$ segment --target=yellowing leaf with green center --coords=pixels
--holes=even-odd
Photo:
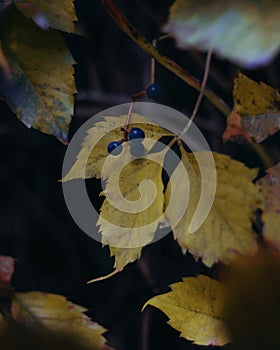
[[[88,310],[80,306],[67,301],[63,296],[52,294],[37,292],[29,292],[27,293],[15,293],[12,303],[12,315],[15,320],[27,327],[36,328],[37,326],[44,327],[48,330],[53,331],[60,332],[74,339],[79,343],[93,349],[105,349],[105,339],[102,335],[106,330],[98,324],[90,320],[90,318],[83,313]]]
[[[20,0],[12,0],[16,5],[20,11],[28,17],[32,17],[35,22],[43,23],[43,26],[48,25],[53,28],[63,31],[70,32],[74,32],[74,21],[77,21],[73,0],[62,0],[58,1],[54,0],[28,0],[24,1]],[[46,18],[42,18],[43,15]]]
[[[74,61],[60,33],[52,30],[44,31],[37,27],[31,20],[26,18],[19,12],[15,8],[11,8],[6,15],[4,23],[2,23],[0,34],[2,42],[2,49],[10,65],[12,76],[12,81],[7,81],[2,75],[0,81],[0,92],[20,120],[28,127],[33,127],[45,133],[53,135],[63,142],[67,142],[68,131],[73,109],[75,86],[73,75],[74,71],[73,66]]]
[[[264,239],[275,247],[280,251],[280,234],[279,230],[280,224],[280,207],[279,203],[280,199],[280,163],[272,167],[267,170],[267,175],[260,179],[258,183],[261,188],[261,193],[263,197],[263,201],[262,208],[263,211],[262,216],[262,220],[264,224],[263,235]]]
[[[190,232],[190,227],[201,193],[201,177],[199,168],[194,154],[187,153],[181,145],[180,147],[182,154],[182,163],[188,174],[190,191],[188,204],[181,194],[182,181],[186,181],[184,175],[178,166],[172,175],[166,191],[165,200],[167,206],[170,199],[170,193],[176,196],[178,202],[176,206],[167,212],[166,216],[176,238],[183,251],[189,250],[196,258],[200,257],[206,266],[211,266],[216,262],[221,261],[227,263],[238,254],[251,255],[256,251],[256,239],[254,231],[252,230],[251,223],[254,219],[254,213],[260,204],[261,200],[258,187],[251,182],[257,176],[257,169],[249,169],[242,163],[222,154],[212,153],[216,164],[217,180],[217,186],[214,201],[210,211],[202,225],[194,232]],[[199,161],[202,168],[207,167],[207,155],[212,156],[207,152],[201,152]],[[184,208],[184,212],[181,220],[178,220],[179,213],[177,208]],[[209,188],[214,185],[212,178],[204,179],[205,182],[209,181]]]
[[[234,79],[234,87],[233,92],[234,104],[234,108],[227,122],[227,128],[223,136],[224,140],[233,139],[237,137],[242,136],[250,141],[251,138],[257,142],[261,142],[278,131],[280,128],[280,96],[277,90],[261,82],[260,84],[239,73],[238,77]]]
[[[113,141],[121,140],[123,136],[121,129],[125,124],[127,117],[125,114],[118,117],[105,116],[103,121],[99,121],[91,128],[87,131],[87,135],[84,139],[81,146],[82,147],[77,157],[76,161],[68,173],[62,180],[65,181],[82,178],[90,178],[94,177],[99,178],[106,178],[106,175],[101,176],[104,162],[109,155],[107,148],[108,144]],[[164,136],[172,134],[170,132],[160,127],[145,117],[135,113],[133,113],[131,119],[130,128],[134,127],[138,127],[144,130],[146,139],[158,139]],[[124,157],[123,153],[121,153],[121,157]]]
[[[148,304],[156,307],[166,314],[169,319],[168,324],[180,332],[180,336],[192,341],[196,344],[201,345],[208,345],[221,346],[229,342],[230,340],[225,328],[223,317],[224,302],[226,294],[224,285],[221,283],[204,275],[200,275],[196,277],[183,278],[183,282],[174,283],[171,286],[172,291],[164,294],[155,296],[146,303],[144,309]]]
[[[219,55],[247,68],[255,68],[262,65],[268,64],[276,55],[280,47],[280,41],[278,33],[280,29],[279,17],[280,15],[280,7],[279,2],[275,0],[261,1],[243,0],[227,1],[215,0],[209,1],[199,0],[195,1],[189,0],[176,0],[170,9],[170,13],[168,23],[164,26],[164,31],[174,35],[179,47],[187,49],[192,48],[200,49],[205,51],[211,49]]]
[[[123,146],[122,154],[117,157],[112,156],[108,159],[107,172],[111,174],[107,181],[106,187],[103,193],[106,197],[101,208],[100,216],[97,225],[99,226],[102,237],[102,244],[110,246],[110,253],[115,256],[115,265],[116,271],[120,271],[129,263],[134,261],[140,257],[142,248],[153,240],[157,229],[160,225],[166,223],[163,214],[164,199],[162,177],[162,166],[167,148],[160,152],[148,155],[146,159],[134,159],[130,152],[130,145],[126,143]],[[153,141],[145,139],[143,143],[146,149],[152,148]]]

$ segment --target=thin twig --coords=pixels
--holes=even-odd
[[[131,96],[131,100],[129,110],[127,116],[127,117],[124,128],[122,128],[123,133],[123,137],[122,141],[127,141],[128,138],[129,126],[131,118],[134,105],[137,99],[142,96],[146,94],[146,90],[143,90],[139,92],[134,94]]]
[[[155,82],[155,65],[156,61],[154,57],[151,57],[151,73],[150,84],[154,84]],[[158,39],[154,39],[152,43],[153,47],[155,47],[156,49],[157,45]]]
[[[193,111],[192,115],[186,126],[180,134],[179,136],[182,137],[187,132],[191,125],[193,121],[197,114],[199,108],[201,104],[204,93],[204,92],[209,74],[211,60],[212,54],[212,50],[209,50],[207,54],[207,56],[205,66],[204,74],[201,86],[201,89],[194,108]]]
[[[182,138],[182,136],[186,134],[190,127],[193,122],[193,121],[196,116],[198,111],[201,104],[204,93],[204,90],[206,86],[207,79],[209,75],[211,59],[212,55],[212,50],[208,50],[205,66],[204,74],[201,86],[201,89],[195,105],[191,116],[189,120],[184,128],[180,133],[180,134],[174,137],[169,144],[168,147],[170,147],[176,142],[180,139]]]

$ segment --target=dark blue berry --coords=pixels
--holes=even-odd
[[[156,84],[153,84],[147,87],[149,88],[146,89],[146,93],[149,98],[154,99],[159,99],[159,98],[161,94],[161,90],[160,86]]]
[[[140,142],[133,141],[132,143],[131,141],[130,147],[130,151],[132,156],[136,157],[140,157],[144,155],[145,154],[145,150],[144,145]]]
[[[143,139],[145,138],[145,134],[143,130],[139,128],[135,127],[133,127],[129,132],[128,136],[129,140]]]
[[[116,155],[120,154],[122,151],[122,146],[121,142],[117,141],[113,141],[108,144],[107,149],[109,153],[115,156]]]

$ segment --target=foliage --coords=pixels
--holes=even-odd
[[[0,62],[5,69],[1,72],[0,93],[20,120],[28,127],[32,127],[48,134],[53,135],[63,142],[67,144],[69,126],[73,112],[74,94],[76,92],[73,74],[74,70],[73,66],[74,61],[66,45],[60,32],[51,28],[67,31],[74,31],[73,21],[76,19],[72,0],[65,0],[61,2],[47,1],[34,0],[29,2],[22,2],[18,1],[4,9],[1,17],[0,26],[1,30],[0,39],[3,58]],[[47,28],[41,28],[29,18],[31,16],[41,23],[48,23]]]
[[[278,19],[280,11],[279,3],[274,0],[267,1],[249,0],[237,0],[233,2],[228,2],[217,0],[209,2],[202,0],[197,1],[185,0],[176,0],[170,10],[169,20],[163,30],[175,36],[177,43],[180,48],[196,48],[204,50],[214,50],[217,54],[230,60],[237,64],[247,68],[255,68],[269,63],[275,56],[279,50],[280,46],[279,38],[277,34],[279,29],[279,23]]]
[[[279,235],[280,215],[279,207],[280,187],[280,163],[278,163],[273,167],[269,168],[267,171],[267,175],[257,181],[261,189],[263,198],[262,209],[262,220],[264,224],[263,233],[263,238],[279,251],[280,249],[280,239]]]
[[[223,317],[223,311],[226,293],[226,288],[222,283],[203,275],[199,275],[196,277],[183,278],[183,282],[179,282],[171,285],[172,291],[165,294],[156,296],[148,301],[144,306],[151,305],[156,307],[163,311],[170,319],[168,322],[171,326],[180,332],[180,336],[193,341],[199,345],[223,345],[229,342],[229,337],[225,328]]]
[[[227,121],[227,128],[223,136],[225,140],[235,139],[241,136],[246,138],[248,141],[253,140],[257,142],[261,142],[278,131],[280,127],[280,114],[279,108],[280,96],[278,91],[262,82],[259,84],[250,79],[243,74],[239,73],[238,77],[234,79],[234,88],[233,90],[234,106],[233,110]]]
[[[232,347],[233,350],[244,350],[250,348],[261,350],[265,348],[270,349],[278,349],[280,340],[279,327],[280,318],[279,307],[280,281],[279,276],[280,262],[279,255],[272,254],[271,251],[261,251],[254,258],[241,258],[231,265],[224,279],[227,286],[224,315],[226,324],[231,336],[234,340]]]
[[[279,288],[277,279],[275,290],[272,282],[279,268],[279,252],[280,246],[279,229],[280,163],[266,170],[267,175],[256,181],[259,169],[252,169],[226,155],[214,152],[188,152],[180,137],[150,121],[148,116],[132,113],[129,119],[127,115],[105,116],[88,130],[74,164],[61,181],[96,178],[103,180],[104,188],[100,195],[104,198],[97,223],[103,246],[108,245],[110,253],[114,258],[113,272],[101,279],[123,270],[126,265],[140,259],[143,248],[155,240],[160,229],[169,226],[184,255],[189,251],[196,260],[200,259],[207,268],[215,264],[226,265],[227,272],[223,282],[203,275],[184,277],[182,282],[172,284],[170,292],[154,296],[143,307],[154,306],[169,316],[169,324],[179,332],[181,336],[199,345],[223,346],[232,339],[240,345],[239,349],[248,348],[250,344],[243,345],[247,330],[254,335],[254,329],[264,330],[265,336],[272,348],[280,342],[265,323],[273,324],[274,320],[269,312],[276,307]],[[72,0],[64,0],[60,2],[39,0],[19,1],[4,1],[0,6],[0,64],[1,68],[0,93],[24,124],[54,136],[66,144],[73,110],[75,87],[73,72],[74,61],[59,31],[74,32],[75,10]],[[215,2],[176,0],[171,9],[168,23],[164,28],[168,33],[172,32],[180,48],[211,50],[245,67],[258,67],[271,61],[279,49],[278,26],[279,5],[273,0],[265,2],[257,1]],[[14,258],[0,256],[0,297],[6,300],[4,312],[0,307],[0,341],[11,342],[10,335],[16,331],[28,342],[17,327],[26,327],[28,336],[46,340],[46,334],[42,339],[41,328],[60,344],[66,340],[56,339],[57,333],[74,340],[80,348],[109,349],[103,336],[105,329],[85,315],[86,309],[70,302],[60,295],[35,291],[26,293],[15,293],[10,282],[14,268]],[[262,142],[279,131],[279,109],[280,97],[278,91],[262,82],[258,83],[239,73],[234,80],[233,97],[234,106],[227,120],[227,127],[223,136],[225,141],[245,139],[251,143]],[[112,5],[112,0],[103,0],[108,9],[114,9],[114,17],[123,29],[164,65],[196,89],[200,89],[200,83],[167,57],[160,55],[127,21]],[[204,222],[193,231],[192,221],[199,203],[202,189],[202,180],[206,182],[213,204]],[[136,158],[131,151],[131,140],[127,140],[125,126],[142,128],[146,136],[142,143],[145,152],[143,157]],[[155,150],[157,141],[166,135],[178,149],[178,161],[167,180],[164,179],[164,171],[171,143],[159,150]],[[225,115],[229,109],[222,100],[207,88],[204,93]],[[117,140],[122,142],[122,152],[115,156],[107,152],[107,144]],[[209,157],[213,158],[215,165],[215,175],[202,179],[201,167],[207,171]],[[263,229],[256,230],[257,213],[260,209]],[[261,254],[260,242],[267,247],[267,254]],[[255,320],[249,313],[261,308]],[[269,293],[263,298],[265,285],[269,285]],[[209,189],[216,186],[215,198]],[[274,271],[265,275],[269,267]],[[279,319],[273,314],[279,326]],[[257,290],[256,298],[251,298]],[[242,327],[237,324],[240,318]]]
[[[0,296],[8,298],[10,305],[9,309],[4,313],[0,328],[0,340],[5,339],[9,332],[15,331],[17,326],[20,325],[28,330],[32,338],[39,329],[43,336],[42,328],[55,340],[60,333],[66,339],[71,339],[83,349],[101,349],[105,350],[107,346],[105,348],[105,339],[102,335],[106,330],[98,324],[90,320],[90,318],[84,314],[87,310],[81,306],[71,303],[64,297],[60,295],[38,292],[17,293],[13,291],[10,281],[13,273],[14,263],[14,259],[7,256],[0,256]],[[49,346],[56,345],[50,343]]]
[[[210,266],[219,261],[227,263],[233,259],[238,254],[244,254],[248,255],[253,254],[256,250],[256,237],[251,227],[251,220],[254,220],[254,212],[260,203],[260,197],[258,193],[258,189],[251,181],[257,176],[257,170],[248,168],[243,164],[225,155],[213,153],[217,174],[217,187],[214,202],[206,219],[202,225],[193,233],[189,231],[189,227],[200,197],[201,187],[200,172],[195,158],[192,154],[188,154],[181,146],[182,162],[187,169],[190,183],[190,190],[188,207],[178,225],[173,230],[174,236],[177,240],[183,251],[189,250],[196,258],[201,258],[205,265]],[[183,205],[185,199],[180,196],[182,175],[178,167],[173,174],[167,188],[165,200],[169,202],[169,186],[175,186],[175,195],[177,199],[179,207]],[[173,228],[173,223],[177,218],[178,212],[176,209],[170,211],[167,218]],[[205,165],[207,167],[207,152],[204,153]],[[207,179],[211,183],[212,179]]]

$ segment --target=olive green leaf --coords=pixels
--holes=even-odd
[[[76,92],[74,79],[73,75],[74,71],[73,65],[74,61],[59,32],[52,30],[44,31],[37,26],[32,20],[27,18],[14,8],[6,9],[5,20],[1,23],[0,34],[2,42],[2,48],[11,70],[12,79],[8,80],[2,75],[0,81],[0,93],[10,106],[20,120],[28,127],[32,127],[48,134],[53,135],[63,142],[67,142],[69,125],[73,114],[74,93]]]

